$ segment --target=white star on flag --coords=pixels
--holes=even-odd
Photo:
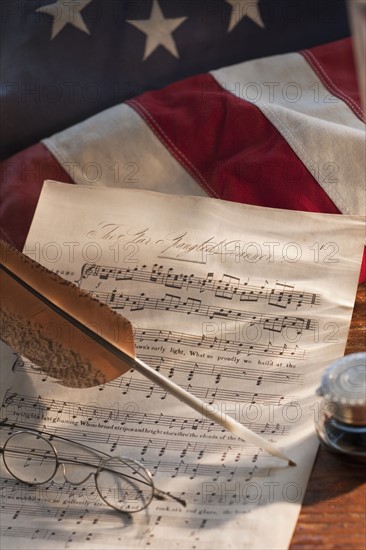
[[[265,26],[260,13],[258,5],[259,0],[224,0],[232,6],[231,16],[228,28],[228,33],[245,17],[247,17],[261,27],[265,29]]]
[[[174,39],[172,36],[172,32],[185,21],[188,17],[175,18],[169,19],[165,18],[161,10],[158,1],[154,0],[150,17],[150,19],[144,20],[128,20],[126,21],[147,35],[143,60],[146,60],[155,50],[160,45],[164,47],[173,55],[177,58],[179,58],[179,56]]]
[[[90,33],[80,12],[93,0],[73,0],[71,3],[70,0],[57,0],[57,2],[43,6],[42,6],[34,11],[39,12],[49,15],[53,17],[51,40],[56,37],[59,32],[69,23],[81,31],[90,34]]]

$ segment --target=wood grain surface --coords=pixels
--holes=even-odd
[[[366,550],[366,518],[365,514],[366,506],[366,464],[358,465],[342,460],[320,446],[315,462],[299,518],[290,547],[291,550],[301,550],[318,548],[322,550],[338,549],[347,550]],[[365,327],[366,299],[366,283],[359,286],[346,350],[347,354],[366,350],[366,331]]]

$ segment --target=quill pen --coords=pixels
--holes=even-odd
[[[289,458],[262,437],[223,413],[215,411],[208,405],[138,359],[135,355],[133,330],[129,321],[70,282],[62,278],[2,241],[0,241],[1,320],[2,340],[16,351],[40,367],[45,373],[54,378],[62,385],[77,388],[85,388],[107,383],[133,368],[195,410],[248,442],[277,457],[287,461],[289,465],[296,465]]]

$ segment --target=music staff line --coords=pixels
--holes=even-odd
[[[68,534],[65,530],[39,529],[13,526],[10,528],[0,528],[1,536],[21,538],[27,540],[54,541],[58,541],[64,544],[65,549],[72,548],[72,544],[88,542],[90,548],[90,540],[94,542],[93,549],[98,541],[101,546],[105,540],[105,535],[98,530],[96,533],[79,530]],[[197,550],[207,550],[207,544],[206,540],[200,540],[198,533],[207,526],[208,528],[217,527],[217,520],[202,519],[202,518],[195,520],[190,517],[188,522],[183,522],[183,518],[176,518],[173,516],[168,516],[168,527],[174,526],[181,529],[186,527],[188,539],[194,536],[194,546],[191,547]],[[160,535],[156,536],[153,528],[160,523],[161,516],[155,516],[155,526],[153,523],[153,518],[148,518],[150,526],[146,528],[145,536],[155,536],[148,547],[154,550],[161,550],[166,543],[166,539]],[[146,550],[146,541],[144,537],[137,538],[130,535],[124,535],[123,540],[131,548],[138,548],[142,550]],[[120,542],[121,538],[116,535],[111,539],[117,546]],[[136,524],[142,522],[134,518]],[[147,520],[144,516],[145,521],[143,525],[147,525]],[[192,529],[190,534],[188,529]],[[107,536],[111,538],[112,534]],[[159,523],[156,522],[158,517]]]
[[[247,482],[251,480],[255,474],[257,467],[253,466],[248,467],[219,464],[187,463],[181,459],[178,465],[177,462],[167,462],[167,461],[155,463],[154,461],[149,461],[140,459],[144,464],[153,474],[165,472],[169,474],[171,478],[175,478],[181,475],[185,477],[187,476],[192,480],[198,477],[209,477],[210,481],[214,482],[218,480],[222,481],[231,482],[234,478],[239,479],[243,482]],[[261,477],[269,477],[272,468],[261,469]]]
[[[65,543],[65,548],[69,547],[67,543],[70,543],[74,541],[78,542],[85,541],[89,541],[94,533],[80,532],[78,529],[78,532],[69,533],[62,529],[58,530],[50,529],[14,526],[12,525],[8,527],[1,527],[0,532],[2,537],[11,537],[22,538],[28,540],[39,540],[60,541]]]
[[[98,497],[97,489],[93,490],[89,487],[87,489],[87,494],[89,501],[86,508],[81,504],[65,507],[64,503],[70,495],[67,484],[56,483],[52,481],[43,487],[42,494],[44,501],[44,506],[25,501],[26,496],[21,492],[24,496],[21,504],[18,503],[22,498],[16,497],[16,492],[19,491],[19,482],[13,483],[13,487],[7,485],[6,481],[12,481],[4,478],[0,480],[0,492],[6,493],[6,497],[2,498],[3,503],[6,498],[6,504],[2,508],[2,514],[10,515],[14,521],[23,516],[28,516],[54,518],[61,522],[68,520],[77,520],[78,525],[85,522],[91,526],[112,521],[109,509],[104,508],[103,502],[100,506],[94,497]],[[185,500],[189,504],[201,503],[203,498],[210,504],[221,505],[229,505],[236,502],[239,495],[233,491],[227,495],[222,496],[220,492],[202,495],[201,491],[192,492],[180,491],[175,491],[174,494]],[[246,477],[247,482],[258,476],[253,468]],[[38,492],[34,486],[28,489],[28,495]],[[17,503],[12,503],[12,492],[17,499]],[[85,488],[80,488],[81,497],[85,491]],[[260,477],[267,477],[262,471]],[[79,497],[73,490],[73,496]],[[135,523],[136,516],[131,522]],[[58,506],[62,502],[63,506]],[[90,498],[94,499],[90,502]]]
[[[164,297],[156,298],[150,297],[143,293],[139,295],[131,295],[120,293],[116,290],[111,292],[93,291],[89,292],[93,297],[106,304],[114,310],[119,310],[128,309],[132,312],[146,310],[168,311],[190,315],[196,315],[205,317],[209,319],[219,319],[246,322],[249,326],[260,325],[265,330],[280,333],[285,329],[294,329],[298,335],[304,331],[316,331],[318,328],[318,323],[312,319],[293,316],[278,316],[259,313],[247,312],[236,309],[230,309],[212,305],[202,304],[201,300],[189,297],[183,302],[180,296],[166,293]]]
[[[120,525],[120,518],[114,514],[110,510],[90,508],[80,506],[56,507],[45,500],[45,506],[38,506],[30,503],[12,504],[10,501],[1,513],[10,515],[39,517],[41,515],[54,518],[58,518],[60,522],[79,519],[81,524],[85,520],[91,523],[85,525],[84,531],[79,528],[77,533],[63,529],[59,531],[54,529],[37,528],[18,526],[14,524],[10,527],[0,527],[1,536],[18,537],[29,539],[54,540],[72,542],[74,535],[76,540],[88,540],[95,534],[104,537],[103,533],[90,531],[95,526],[101,522],[105,523],[112,522],[114,527]],[[164,516],[153,513],[147,516],[136,514],[132,517],[125,517],[123,525],[138,524],[145,527],[152,532],[155,525],[165,522],[169,525],[184,526],[191,529],[201,529],[209,522],[217,522],[217,518],[210,520],[195,516],[178,517],[169,515]],[[226,497],[226,505],[236,501],[237,494],[230,497]],[[186,501],[190,502],[189,493],[182,492]],[[194,502],[194,495],[192,493],[192,502]]]
[[[180,476],[188,477],[192,480],[198,477],[209,477],[211,481],[216,481],[220,478],[228,482],[232,481],[233,477],[237,476],[243,481],[249,481],[253,476],[256,468],[233,465],[227,466],[224,464],[208,464],[197,462],[185,462],[182,458],[179,462],[175,461],[144,460],[143,454],[139,459],[150,471],[153,476],[159,473],[168,473],[171,479]],[[39,461],[41,465],[47,457],[47,450],[33,454],[27,458],[25,465]],[[101,459],[97,459],[88,455],[78,454],[77,457],[80,461],[87,461],[97,467]],[[66,461],[75,457],[75,453],[58,452],[59,458]],[[270,468],[265,470],[261,469],[262,477],[269,476]],[[74,485],[73,481],[69,481],[70,486]]]
[[[215,400],[232,402],[237,403],[239,401],[244,405],[269,405],[278,406],[297,401],[297,396],[289,395],[285,397],[280,394],[275,394],[252,392],[237,390],[231,390],[219,387],[213,388],[209,388],[202,386],[194,386],[189,383],[187,384],[180,384],[181,387],[211,405]],[[164,401],[170,394],[159,386],[147,380],[136,379],[124,373],[124,375],[108,383],[108,387],[115,387],[122,390],[123,395],[127,395],[131,391],[141,392],[148,399],[155,395]]]
[[[149,354],[139,353],[139,358],[158,371],[165,371],[168,378],[173,378],[178,372],[186,375],[187,381],[191,382],[195,376],[199,376],[212,377],[215,384],[219,384],[223,379],[246,380],[255,381],[258,387],[264,383],[277,384],[290,384],[303,385],[304,381],[304,377],[301,373],[281,371],[276,370],[268,371],[258,368],[249,368],[225,363],[224,365],[200,362],[194,360],[194,355],[191,360],[187,360],[158,356]],[[24,361],[24,365],[18,361],[13,368],[16,372],[23,368],[28,372],[36,372],[29,361]]]
[[[110,520],[107,514],[102,513],[105,509],[101,510],[99,506],[94,508],[93,503],[91,509],[86,508],[82,510],[78,507],[67,507],[63,506],[59,507],[54,505],[54,503],[61,503],[61,498],[64,503],[70,495],[66,488],[65,484],[57,484],[52,482],[47,487],[47,484],[42,492],[45,497],[49,495],[49,500],[44,499],[44,505],[49,506],[46,513],[44,506],[37,505],[25,502],[21,504],[13,504],[8,500],[2,512],[13,516],[12,519],[14,520],[24,515],[38,517],[56,518],[60,522],[66,519],[77,519],[78,523],[87,518],[95,524],[101,520]],[[88,487],[88,496],[91,497],[97,496],[97,490],[92,491]],[[30,494],[37,491],[29,491]],[[16,488],[13,489],[15,494]]]
[[[270,342],[266,344],[253,343],[222,339],[215,336],[197,335],[167,330],[153,329],[146,329],[138,327],[135,331],[135,343],[145,341],[149,341],[183,345],[191,347],[210,349],[232,352],[239,354],[266,356],[273,356],[301,360],[305,358],[305,350],[296,345],[292,347],[286,344],[280,345],[274,345]]]
[[[87,497],[87,506],[92,505],[91,510],[86,508],[81,516],[80,509],[69,507],[55,510],[60,513],[61,519],[70,512],[71,517],[77,517],[79,520],[89,513],[94,515],[104,511],[110,512],[109,508],[103,511],[104,503],[98,504],[93,508],[93,500],[89,497],[97,496],[98,492],[94,484],[88,486],[82,485],[73,486],[72,482],[58,481],[54,479],[41,485],[42,496],[47,504],[55,504],[58,498],[63,500],[65,496],[70,496],[70,487],[73,487],[72,496],[82,499]],[[16,493],[20,490],[24,497],[25,495],[38,492],[39,486],[31,486],[25,485],[14,478],[0,478],[0,493],[3,503],[6,497]],[[256,456],[249,467],[238,468],[243,475],[237,477],[241,484],[250,481],[254,478],[259,480],[268,478],[271,474],[272,467],[260,467],[253,463],[256,461]],[[189,503],[199,502],[203,492],[199,490],[192,492],[179,489],[174,491],[174,494],[183,498]],[[42,508],[27,502],[22,504],[29,507],[31,511],[34,506],[33,515],[43,515]],[[222,465],[222,470],[227,469],[232,477],[239,471],[237,467],[232,468]],[[154,462],[144,460],[144,465],[153,473]],[[186,464],[182,460],[179,465],[175,465],[175,469],[178,470]],[[16,507],[15,514],[19,513],[19,501],[22,498],[17,498],[18,503],[14,505]],[[230,497],[235,499],[238,495],[232,492],[224,497]],[[11,499],[6,508],[6,512],[11,512]],[[215,476],[218,477],[220,470],[219,466],[215,466],[216,468]],[[159,463],[155,469],[161,470]],[[98,518],[93,517],[94,524]],[[216,496],[215,491],[210,496]],[[47,496],[51,498],[47,502]],[[76,503],[79,505],[84,503]]]
[[[168,371],[168,378],[172,378],[176,372],[187,374],[187,380],[191,381],[195,375],[200,375],[214,377],[214,382],[218,383],[224,378],[256,381],[256,385],[259,386],[264,382],[273,383],[303,385],[303,374],[283,371],[266,371],[262,369],[256,369],[227,364],[223,365],[193,361],[174,358],[164,357],[141,353],[138,357],[157,370],[162,371]]]
[[[20,394],[12,393],[7,389],[2,407],[6,409],[9,415],[10,407],[14,407],[17,415],[39,411],[45,414],[51,411],[56,417],[66,416],[70,422],[81,421],[98,421],[106,424],[110,422],[123,427],[127,422],[131,425],[155,426],[159,428],[177,429],[182,431],[186,430],[214,432],[227,432],[222,427],[204,417],[191,419],[181,416],[173,416],[162,413],[158,414],[116,409],[111,409],[99,406],[75,403],[69,403],[59,400],[43,398],[34,399]],[[244,425],[257,433],[266,434],[287,435],[290,430],[289,426],[276,423],[244,422]],[[88,432],[88,438],[95,437],[87,441],[107,444],[110,444],[110,434]],[[71,435],[79,438],[81,434],[77,433]],[[70,433],[70,429],[65,429],[65,433]]]
[[[143,447],[141,456],[137,459],[145,465],[153,475],[164,473],[168,474],[172,479],[182,475],[191,479],[198,477],[209,477],[211,481],[217,481],[219,478],[224,479],[228,482],[232,480],[234,476],[243,481],[249,481],[253,476],[257,468],[256,466],[238,466],[237,463],[243,453],[238,453],[238,457],[234,464],[227,465],[223,463],[213,464],[208,464],[201,462],[185,462],[182,457],[179,461],[155,460],[149,460],[144,457],[145,452]],[[99,463],[103,458],[97,457],[87,454],[78,453],[77,458],[81,461],[86,461],[98,467]],[[28,459],[33,462],[38,461],[42,464],[47,457],[47,451],[42,451],[37,454],[33,453]],[[58,452],[60,460],[67,460],[75,458],[75,452]],[[261,469],[261,477],[265,477],[270,475],[271,468]],[[169,443],[166,441],[163,453],[158,454],[162,457]],[[254,455],[252,462],[256,462],[258,455]],[[207,451],[201,451],[201,459]],[[70,480],[70,487],[74,483]],[[26,464],[29,462],[27,458]],[[187,446],[192,445],[188,443]],[[216,451],[210,450],[214,453]],[[131,442],[130,446],[133,446]]]
[[[256,302],[263,299],[270,305],[286,309],[291,303],[297,308],[303,304],[312,306],[321,304],[320,295],[313,293],[294,290],[294,285],[276,282],[273,289],[265,286],[251,285],[247,282],[242,283],[238,277],[224,274],[221,279],[214,279],[214,273],[208,273],[206,278],[191,274],[175,273],[173,268],[165,269],[163,265],[154,264],[152,268],[145,265],[133,268],[118,268],[93,264],[85,264],[82,268],[79,283],[89,277],[95,277],[101,280],[113,279],[117,281],[125,281],[129,280],[147,283],[161,284],[168,288],[185,289],[195,289],[201,292],[214,292],[216,297],[227,299],[231,299],[235,296],[244,302]]]
[[[83,497],[83,493],[87,492],[89,499],[88,507],[81,511],[78,507],[73,508],[71,506],[59,508],[53,507],[59,500],[64,499],[69,496],[69,486],[66,482],[58,483],[53,480],[43,486],[42,495],[44,499],[44,504],[53,506],[47,512],[54,514],[52,517],[58,517],[60,522],[65,519],[77,519],[80,524],[82,520],[89,520],[95,525],[100,522],[110,521],[110,510],[104,508],[104,503],[93,505],[90,498],[98,495],[97,490],[90,487],[80,487],[79,495],[73,490],[73,496]],[[18,496],[16,505],[11,503],[11,494],[16,494],[21,484],[14,479],[10,479],[0,478],[0,492],[10,497],[7,501],[7,506],[3,508],[3,513],[14,515],[13,519],[17,519],[18,516],[24,514],[44,517],[44,510],[41,506],[32,504],[29,502],[24,502],[20,508]],[[240,488],[238,493],[231,491],[226,494],[221,494],[221,489],[208,494],[199,490],[195,491],[174,491],[174,495],[184,499],[189,504],[193,504],[202,503],[203,497],[207,503],[218,505],[226,505],[237,502],[240,495]],[[255,465],[248,472],[247,476],[241,482],[247,482],[253,479],[266,479],[270,474],[269,468],[260,469]],[[23,494],[37,492],[36,486],[27,486],[28,491],[22,491]],[[137,515],[133,521],[135,522]]]
[[[205,442],[193,440],[189,441],[180,439],[158,437],[148,438],[149,434],[141,435],[134,433],[130,434],[126,433],[101,433],[97,431],[88,430],[81,433],[76,429],[59,427],[55,428],[51,425],[45,430],[49,436],[62,437],[78,442],[94,447],[95,444],[107,446],[112,454],[118,448],[120,454],[127,454],[121,451],[121,448],[130,447],[134,449],[139,449],[139,454],[142,456],[146,454],[148,450],[158,450],[161,457],[166,452],[176,452],[180,453],[182,460],[189,453],[197,454],[201,458],[207,454],[221,454],[221,459],[216,459],[217,464],[221,460],[223,461],[229,454],[236,462],[241,455],[259,457],[254,452],[252,447],[241,441],[237,442],[231,440],[229,446],[227,441],[221,442],[217,440],[213,442]],[[82,455],[84,459],[96,464],[98,464],[100,457],[93,459],[88,453]],[[34,423],[21,422],[27,427],[32,428]],[[85,452],[78,449],[78,456]],[[13,430],[7,427],[7,433],[11,433]],[[269,456],[268,454],[261,452],[261,456]],[[150,467],[155,468],[154,463],[152,462]]]
[[[153,476],[159,473],[167,473],[171,478],[175,478],[181,475],[190,479],[194,479],[197,477],[209,477],[211,481],[217,481],[219,478],[229,482],[236,476],[243,481],[248,481],[252,478],[255,471],[254,467],[249,467],[233,465],[228,466],[224,464],[208,464],[197,462],[185,462],[182,458],[179,462],[175,461],[146,460],[141,452],[139,460],[149,469]],[[96,459],[86,454],[78,454],[77,457],[80,461],[87,461],[97,467],[100,459]],[[33,462],[39,460],[41,464],[47,457],[47,451],[43,451],[37,454],[33,453],[29,458]],[[70,453],[60,452],[59,458],[66,461],[75,457],[75,453]],[[265,470],[261,469],[262,477],[269,476],[270,468]],[[71,480],[70,486],[74,486]],[[158,456],[162,456],[163,453]]]
[[[279,394],[273,394],[252,392],[233,390],[218,387],[214,388],[210,388],[199,386],[194,386],[189,383],[187,385],[181,384],[180,386],[193,394],[200,399],[207,400],[208,404],[212,404],[216,400],[231,401],[236,403],[239,399],[242,404],[261,404],[277,406],[289,402],[297,401],[297,396],[283,396]],[[156,393],[162,400],[168,396],[167,392],[160,387],[145,380],[137,380],[131,377],[124,375],[118,381],[115,385],[122,389],[122,393],[126,394],[131,390],[144,393],[147,399]]]

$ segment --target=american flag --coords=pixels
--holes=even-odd
[[[1,158],[5,158],[22,149],[99,111],[150,89],[157,89],[179,79],[254,58],[293,51],[342,38],[350,34],[344,0],[231,0],[0,0],[1,70]]]
[[[13,61],[4,62],[6,75],[2,85],[5,150],[15,150],[28,143],[37,143],[1,162],[2,191],[1,230],[4,239],[22,248],[44,179],[52,179],[83,185],[129,187],[181,194],[206,195],[227,200],[280,208],[340,214],[365,214],[365,157],[364,126],[350,39],[334,40],[348,34],[344,3],[340,1],[319,2],[279,0],[207,1],[188,2],[155,0],[132,2],[85,0],[30,1],[25,2],[4,2],[2,19],[8,21],[3,59],[13,51]],[[23,77],[19,77],[18,57],[22,59]]]

